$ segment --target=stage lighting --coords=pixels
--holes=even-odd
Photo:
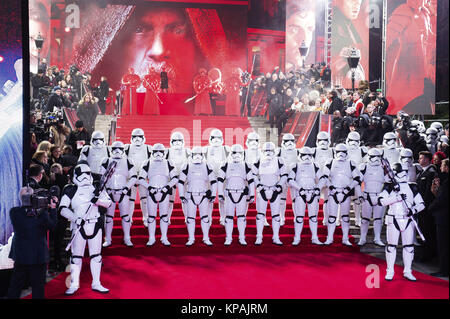
[[[44,43],[45,39],[41,37],[40,31],[38,35],[35,39],[34,39],[36,47],[38,50],[38,56],[37,71],[39,71],[40,65],[40,53]]]
[[[347,60],[350,70],[351,68],[352,86],[352,91],[354,91],[355,73],[357,67],[358,67],[361,56],[361,54],[359,50],[355,48],[350,48],[348,52]]]
[[[306,45],[304,40],[303,40],[300,47],[299,46],[299,50],[302,60],[302,64],[303,64],[302,66],[306,65],[305,64],[305,59],[308,51],[308,47]]]
[[[1,64],[4,60],[4,57],[2,56],[0,56],[0,62]]]
[[[65,32],[70,32],[71,29],[69,27],[65,27],[64,31],[65,29]]]

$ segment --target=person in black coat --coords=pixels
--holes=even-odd
[[[45,299],[45,285],[47,264],[49,260],[49,254],[47,240],[47,231],[55,229],[57,214],[56,207],[58,199],[54,196],[47,208],[34,210],[30,207],[15,207],[10,210],[10,217],[14,232],[9,258],[14,259],[14,266],[13,273],[7,295],[7,299],[18,299],[28,279],[30,280],[32,289],[32,299]],[[21,199],[23,203],[23,195],[34,193],[31,188],[23,187],[20,192]]]
[[[89,145],[91,137],[89,133],[85,128],[83,122],[79,119],[75,124],[76,130],[72,131],[69,135],[65,142],[66,144],[71,146],[73,151],[73,154],[77,157],[79,157],[81,150],[84,145]]]
[[[267,99],[269,115],[269,119],[270,127],[272,128],[275,126],[276,122],[276,118],[275,118],[282,106],[282,99],[281,95],[277,92],[276,88],[273,86],[270,91],[270,94]]]
[[[421,255],[421,262],[427,262],[437,255],[435,221],[432,212],[428,209],[435,198],[433,193],[431,191],[431,187],[435,178],[437,177],[437,171],[434,165],[431,164],[432,156],[430,152],[426,151],[422,151],[419,155],[419,163],[422,168],[422,170],[417,176],[416,182],[420,193],[424,201],[425,208],[418,216],[418,224],[423,233],[426,240],[425,241],[422,247],[423,251]]]
[[[328,109],[327,114],[334,114],[335,111],[339,111],[342,115],[343,109],[343,103],[341,99],[338,96],[337,92],[334,90],[332,91],[331,92],[331,97],[332,101]]]
[[[428,151],[428,146],[427,148],[426,142],[422,136],[421,137],[415,126],[411,126],[406,130],[402,128],[396,130],[399,134],[400,138],[404,148],[408,148],[412,150],[414,160],[416,163],[419,159],[419,153],[423,151]]]
[[[39,89],[42,87],[49,86],[50,84],[43,75],[44,75],[44,71],[43,70],[39,70],[37,74],[38,75],[33,76],[31,81],[31,85],[33,88],[33,99],[37,99],[39,94]]]
[[[105,76],[102,76],[99,88],[99,98],[98,105],[103,115],[106,113],[106,101],[109,94],[109,84]]]
[[[436,235],[439,260],[439,271],[431,274],[432,276],[441,277],[448,277],[449,273],[449,195],[448,197],[449,191],[448,177],[449,169],[449,159],[444,159],[441,165],[442,176],[440,180],[435,180],[431,189],[431,190],[436,197],[429,207],[429,211],[433,214],[436,224]]]
[[[63,95],[62,96],[62,91],[60,86],[55,86],[53,89],[47,102],[47,104],[44,110],[44,114],[46,112],[53,112],[53,111],[55,107],[59,109],[63,107],[70,107],[71,103],[65,99]]]

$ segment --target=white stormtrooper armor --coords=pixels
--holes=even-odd
[[[282,158],[286,168],[288,172],[297,164],[298,158],[298,149],[295,148],[296,144],[295,143],[295,138],[293,134],[288,133],[283,135],[281,144],[281,148],[278,151],[278,156]],[[281,219],[280,226],[284,226],[285,222],[286,199],[287,197],[288,187],[290,190],[291,198],[294,199],[293,193],[288,184],[281,185],[283,188],[280,201],[280,217]]]
[[[414,233],[413,216],[425,208],[423,201],[416,183],[408,183],[408,179],[407,168],[403,166],[399,163],[395,163],[392,167],[397,185],[393,183],[386,183],[378,199],[380,205],[389,206],[389,210],[385,219],[385,223],[387,226],[387,244],[385,249],[387,266],[387,270],[385,278],[388,281],[392,280],[394,275],[394,268],[396,257],[398,240],[401,233],[403,250],[404,277],[413,282],[417,279],[412,275],[411,267],[414,256],[414,243],[413,245]]]
[[[411,150],[406,148],[402,148],[400,152],[400,162],[401,164],[406,166],[408,170],[408,182],[412,182],[415,183],[418,175],[422,171],[422,167],[418,163],[414,163],[413,154]]]
[[[255,132],[250,132],[247,137],[246,143],[247,149],[245,149],[245,159],[246,163],[250,165],[251,168],[261,157],[260,142],[260,135]],[[267,218],[265,218],[264,225],[265,226],[269,226],[271,225],[267,222]],[[248,206],[247,204],[247,208],[248,210]]]
[[[145,144],[146,138],[143,130],[139,128],[135,128],[131,134],[130,144],[125,144],[125,152],[126,156],[130,159],[135,166],[137,172],[139,172],[141,168],[143,163],[149,159],[151,155],[151,146]],[[145,226],[147,226],[147,210],[146,206],[148,197],[147,196],[147,189],[137,183],[137,184],[132,186],[131,190],[130,203],[130,218],[132,222],[133,220],[132,218],[135,207],[135,201],[138,188],[139,190],[140,204],[143,216],[143,221]]]
[[[209,141],[209,145],[203,148],[203,152],[205,156],[207,164],[211,167],[216,175],[216,180],[218,175],[220,168],[226,163],[228,155],[230,152],[229,146],[223,146],[223,135],[221,131],[217,129],[213,129],[210,134]],[[225,212],[224,203],[219,202],[220,224],[225,226]],[[210,205],[210,222],[212,222],[213,201]]]
[[[437,132],[438,138],[445,134],[444,129],[444,128],[441,122],[433,122],[430,124],[430,128],[433,128],[437,130]]]
[[[205,161],[201,147],[194,147],[192,150],[191,158],[187,164],[182,168],[179,178],[179,192],[181,201],[185,204],[187,216],[186,221],[189,238],[186,244],[188,246],[193,245],[195,240],[195,219],[197,208],[199,208],[199,214],[201,218],[201,226],[203,234],[203,242],[210,247],[212,244],[209,238],[210,220],[211,216],[209,212],[217,194],[217,181],[213,169]]]
[[[73,241],[71,247],[70,269],[71,275],[71,283],[69,288],[66,292],[67,295],[72,295],[79,289],[79,281],[85,247],[87,241],[90,258],[90,266],[92,278],[92,290],[107,294],[109,290],[101,285],[100,280],[100,276],[102,261],[101,253],[102,243],[102,229],[103,225],[101,216],[112,203],[112,202],[105,190],[99,193],[93,185],[93,179],[91,175],[91,169],[85,164],[79,164],[74,169],[73,184],[69,184],[63,189],[59,210],[60,214],[71,222],[70,227],[72,231]]]
[[[433,154],[437,151],[438,137],[438,132],[436,128],[431,127],[426,130],[426,144],[428,148],[429,151]]]
[[[296,246],[300,243],[304,217],[306,208],[308,208],[309,224],[312,235],[312,243],[318,245],[322,245],[318,238],[317,231],[317,221],[319,206],[320,190],[323,188],[326,182],[326,176],[324,176],[318,164],[313,163],[313,159],[314,151],[308,147],[304,147],[299,150],[298,162],[291,170],[287,181],[291,188],[291,191],[294,198],[294,212],[295,216],[294,225],[295,235],[292,245]]]
[[[105,142],[104,134],[100,131],[93,131],[91,138],[91,145],[84,145],[80,153],[79,161],[87,161],[92,173],[94,180],[99,180],[101,175],[100,174],[100,167],[103,159],[110,156],[108,147]]]
[[[137,176],[137,171],[132,161],[125,156],[124,145],[121,141],[115,141],[111,146],[111,157],[104,159],[101,166],[101,173],[103,174],[111,161],[117,162],[116,169],[106,185],[106,189],[113,202],[113,203],[108,209],[105,222],[105,241],[102,247],[107,247],[111,245],[111,237],[113,226],[113,221],[116,204],[118,204],[122,221],[122,227],[124,235],[124,244],[129,247],[133,246],[130,236],[131,225],[130,208],[130,203],[131,187],[136,184]]]
[[[182,167],[188,163],[188,159],[191,155],[191,151],[189,148],[185,148],[185,142],[183,134],[177,131],[171,134],[170,143],[170,147],[167,151],[166,159],[170,161],[171,165],[175,167],[176,173],[178,177],[181,172]],[[172,194],[170,195],[168,215],[170,225],[170,221],[173,209],[177,188],[174,188]],[[185,207],[183,203],[181,203],[183,213],[186,220],[186,214]]]
[[[368,152],[368,159],[367,163],[362,163],[358,166],[362,176],[362,180],[364,187],[363,191],[361,192],[362,198],[362,219],[360,229],[360,239],[358,243],[359,246],[365,245],[370,221],[373,217],[374,233],[374,243],[380,246],[384,246],[384,244],[381,240],[382,220],[384,209],[378,202],[378,197],[383,187],[385,180],[385,174],[381,162],[382,152],[376,148],[371,148]]]
[[[233,224],[235,213],[237,218],[237,223],[239,234],[239,243],[244,246],[247,245],[245,238],[246,217],[248,202],[254,200],[255,194],[255,188],[253,184],[253,179],[251,171],[251,166],[244,161],[244,148],[240,145],[236,144],[231,147],[231,153],[228,161],[221,169],[217,178],[218,184],[218,195],[219,201],[223,202],[226,214],[225,225],[226,236],[225,245],[230,245],[232,241]]]
[[[357,131],[353,131],[348,134],[346,141],[346,145],[348,150],[348,158],[351,160],[359,167],[359,165],[366,161],[366,157],[368,150],[366,146],[361,146],[360,135]],[[353,196],[352,199],[355,216],[355,225],[361,227],[361,204],[359,198]]]
[[[437,149],[440,150],[442,150],[442,146],[443,144],[450,145],[449,140],[449,138],[445,135],[441,135],[441,136],[437,145]]]
[[[388,132],[384,134],[383,139],[383,152],[382,156],[388,161],[390,165],[392,165],[397,162],[399,162],[399,158],[400,150],[397,146],[397,137],[395,133],[393,132]]]
[[[256,187],[256,208],[257,212],[256,219],[257,232],[255,245],[262,245],[264,222],[268,203],[270,203],[270,207],[272,216],[272,225],[273,233],[272,242],[277,245],[283,245],[279,238],[280,220],[280,199],[282,191],[282,185],[285,184],[288,176],[286,168],[281,158],[276,156],[276,151],[275,144],[271,142],[266,142],[263,146],[261,159],[253,165],[252,170]]]
[[[343,245],[352,246],[348,238],[350,217],[349,216],[351,196],[352,196],[360,189],[355,186],[361,185],[360,173],[354,162],[348,159],[348,150],[345,144],[338,144],[335,148],[335,158],[328,161],[323,168],[323,172],[327,179],[327,183],[329,191],[328,204],[328,234],[326,242],[324,244],[328,245],[332,243],[335,229],[338,210],[340,209],[341,220],[343,236],[342,241]],[[359,196],[357,192],[355,196]]]
[[[170,197],[177,183],[177,171],[165,157],[165,149],[164,144],[158,144],[153,145],[151,158],[143,163],[142,167],[139,172],[139,184],[148,190],[147,211],[147,222],[149,234],[149,239],[146,245],[151,246],[155,243],[156,221],[157,213],[159,208],[160,219],[161,239],[162,244],[166,246],[170,246],[167,236],[169,221],[168,211],[169,209]]]
[[[331,141],[329,133],[325,131],[322,131],[318,133],[316,140],[316,148],[314,148],[314,162],[317,163],[322,171],[325,164],[328,160],[333,159],[333,149],[329,146],[331,146]],[[327,225],[328,219],[327,207],[328,199],[328,189],[326,186],[322,191],[321,196],[324,200],[323,205],[323,212],[324,216],[323,221],[323,225]]]

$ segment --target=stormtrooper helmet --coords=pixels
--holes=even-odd
[[[90,167],[86,164],[82,163],[75,166],[73,176],[73,182],[78,186],[85,186],[92,185],[93,181],[93,180]]]
[[[438,136],[438,130],[432,127],[431,127],[426,130],[426,143],[429,144],[434,144],[437,142]]]
[[[330,136],[328,132],[322,131],[318,133],[316,141],[316,146],[321,149],[328,149],[331,143]]]
[[[445,135],[441,135],[440,140],[439,138],[440,143],[443,143],[449,145],[449,138]]]
[[[101,148],[105,145],[105,141],[104,134],[100,131],[94,131],[92,134],[91,139],[91,143],[92,147],[97,149]]]
[[[185,143],[183,134],[180,132],[176,131],[171,134],[170,143],[171,147],[172,147],[175,149],[181,149],[183,146],[184,148]]]
[[[395,180],[399,183],[406,182],[408,181],[408,168],[400,163],[395,163],[392,165],[392,169],[395,176]]]
[[[250,132],[247,137],[246,144],[246,145],[248,149],[256,149],[259,147],[260,143],[259,144],[260,139],[260,135],[255,132]]]
[[[238,144],[235,144],[231,146],[231,153],[230,155],[233,161],[233,162],[238,163],[243,162],[244,158],[244,150],[242,146]]]
[[[413,152],[410,150],[412,149],[404,148],[400,150],[400,162],[401,164],[411,166],[413,163]]]
[[[343,161],[347,159],[348,155],[348,150],[346,145],[341,143],[339,144],[337,144],[335,148],[335,159],[339,161]]]
[[[432,122],[430,126],[430,128],[433,128],[437,130],[437,134],[439,135],[443,134],[444,129],[442,123],[440,122]]]
[[[138,146],[142,145],[144,144],[146,140],[145,137],[144,132],[143,130],[139,128],[135,128],[132,132],[131,137],[131,144]]]
[[[154,143],[152,150],[152,156],[153,160],[158,161],[162,161],[164,158],[165,152],[165,148],[163,144],[159,143],[155,144]]]
[[[413,120],[412,122],[411,120],[411,125],[416,127],[419,133],[425,133],[426,129],[424,123],[421,121],[417,120]]]
[[[203,159],[203,154],[202,149],[200,146],[197,146],[193,147],[191,155],[192,159],[192,161],[194,164],[198,164],[202,163]]]
[[[396,140],[397,138],[395,133],[391,132],[388,132],[384,134],[383,139],[383,147],[388,148],[386,149],[391,149],[395,148],[396,144]]]
[[[272,142],[265,142],[262,148],[262,153],[265,160],[268,161],[272,160],[275,156],[275,151],[276,147],[274,143]]]
[[[111,148],[112,158],[117,159],[119,159],[123,157],[125,152],[124,151],[124,144],[120,141],[115,141],[111,146]]]
[[[349,149],[355,149],[359,147],[360,145],[360,135],[358,132],[354,131],[350,132],[349,133],[346,140],[346,144]]]
[[[219,129],[215,129],[211,131],[211,132],[209,140],[209,144],[212,146],[219,146],[223,145],[223,133]]]
[[[310,147],[305,147],[307,146],[300,148],[298,158],[301,163],[308,164],[312,163],[312,160],[314,152]]]
[[[289,133],[283,135],[281,144],[282,148],[289,150],[293,150],[295,147],[295,138],[293,134]]]
[[[370,165],[380,165],[381,163],[382,154],[380,150],[376,148],[370,148],[368,152],[368,160]]]

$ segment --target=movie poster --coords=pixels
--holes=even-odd
[[[50,55],[50,14],[51,0],[29,0],[29,37],[30,59],[30,72],[37,73],[38,63],[38,57],[40,60],[41,64],[47,65]],[[44,39],[43,45],[40,51],[40,53],[34,41],[39,35]]]
[[[195,6],[189,7],[189,4],[172,2],[146,2],[130,1],[128,5],[107,5],[102,7],[96,2],[79,2],[80,28],[70,30],[63,41],[71,44],[64,46],[62,55],[66,58],[59,64],[68,69],[70,65],[75,65],[83,72],[92,72],[92,82],[98,82],[101,76],[106,76],[111,88],[117,91],[120,87],[121,78],[131,68],[142,78],[152,72],[159,75],[164,69],[168,76],[168,93],[193,93],[193,80],[202,68],[209,70],[217,67],[223,80],[231,76],[236,68],[245,70],[247,65],[246,46],[247,5],[204,7]]]
[[[422,0],[408,1],[402,0],[388,1],[387,12],[388,19],[386,33],[386,96],[390,103],[387,112],[392,115],[402,110],[410,114],[435,114],[435,79],[436,57],[436,32],[437,10],[437,0],[426,1]]]
[[[23,120],[22,56],[21,4],[21,0],[0,1],[0,124],[0,164],[0,208],[0,244],[5,244],[12,233],[12,226],[10,222],[9,213],[10,209],[20,205],[18,194],[22,184],[23,140],[22,124]]]
[[[348,65],[347,58],[349,54],[349,49],[354,48],[360,51],[360,59],[359,64],[355,72],[355,88],[358,87],[359,81],[364,80],[369,80],[369,24],[368,26],[369,18],[369,0],[332,0],[332,25],[331,36],[332,40],[331,53],[331,72],[333,85],[343,87],[348,89],[352,87],[352,78],[351,71]]]

